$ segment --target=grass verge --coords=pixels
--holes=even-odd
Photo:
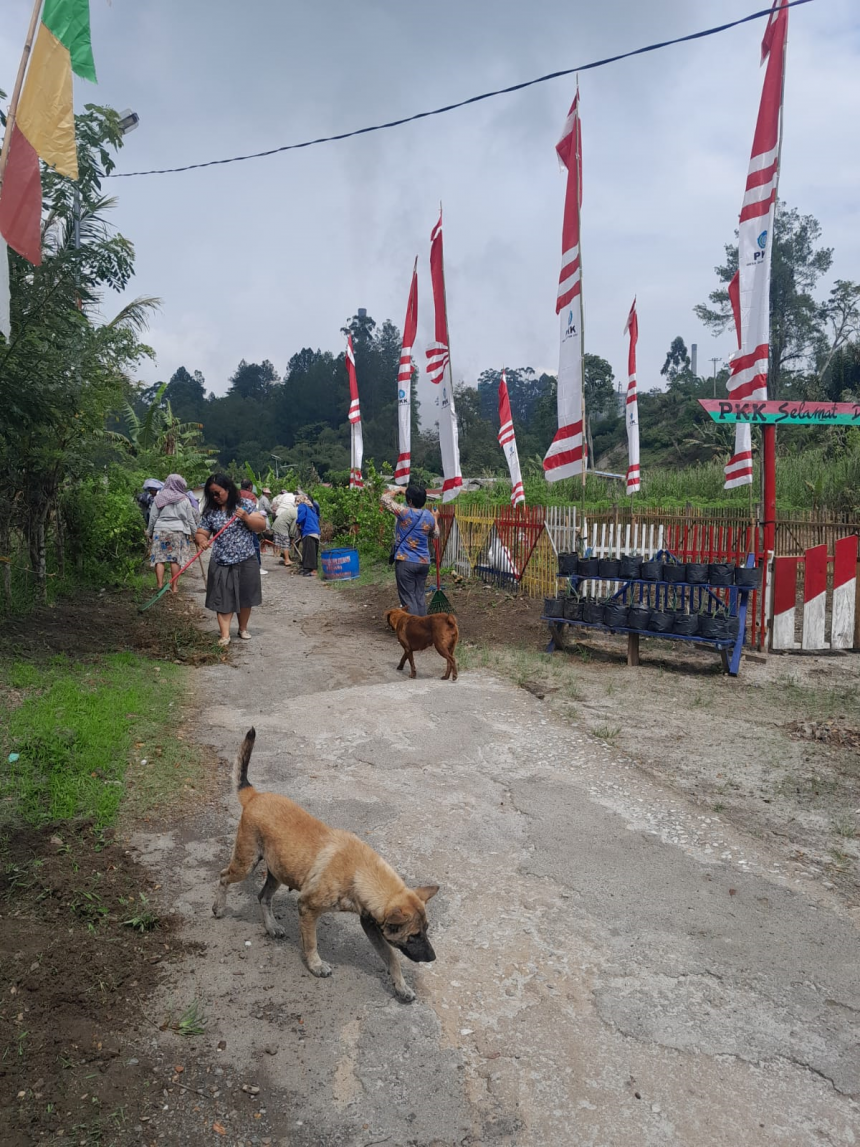
[[[200,755],[173,732],[180,720],[186,670],[167,662],[157,663],[132,651],[107,654],[93,663],[77,663],[60,654],[41,664],[18,660],[7,664],[8,691],[0,708],[0,728],[5,766],[0,783],[0,824],[20,819],[32,826],[74,819],[90,819],[99,829],[113,824],[126,794],[130,811],[140,814],[155,806],[168,803],[188,785],[196,783]]]

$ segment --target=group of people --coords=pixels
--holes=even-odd
[[[317,575],[320,533],[319,505],[300,490],[296,495],[284,490],[272,503],[269,488],[264,488],[258,501],[250,479],[243,479],[239,488],[228,474],[211,475],[204,485],[202,509],[180,474],[170,474],[164,483],[148,478],[136,499],[146,522],[146,532],[150,545],[150,564],[155,572],[158,589],[163,589],[167,566],[171,572],[171,592],[176,593],[179,571],[212,542],[212,552],[207,583],[205,607],[217,613],[221,646],[229,646],[232,617],[237,615],[239,639],[249,640],[248,623],[252,608],[262,603],[261,577],[267,573],[262,567],[260,537],[269,533],[286,566],[293,565],[290,548],[301,540],[301,574],[310,577]]]

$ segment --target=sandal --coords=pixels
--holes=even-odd
[[[222,647],[226,647],[230,645],[231,639],[228,635],[228,637],[219,637],[218,641],[218,645]]]
[[[238,635],[242,640],[250,640],[252,635],[246,630],[239,630]]]

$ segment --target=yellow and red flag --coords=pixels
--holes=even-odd
[[[73,104],[73,73],[95,82],[96,78],[90,35],[89,0],[46,0],[11,133],[0,198],[0,232],[10,246],[34,265],[41,264],[41,214],[42,202],[39,158],[74,180],[78,177]]]

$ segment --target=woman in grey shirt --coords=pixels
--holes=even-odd
[[[172,577],[176,576],[182,567],[191,557],[193,552],[191,542],[197,528],[195,513],[187,495],[186,481],[181,475],[171,474],[155,498],[151,507],[147,535],[151,540],[150,564],[155,570],[158,589],[162,588],[164,583],[165,565],[170,564]],[[174,583],[170,592],[176,593],[178,586]]]

